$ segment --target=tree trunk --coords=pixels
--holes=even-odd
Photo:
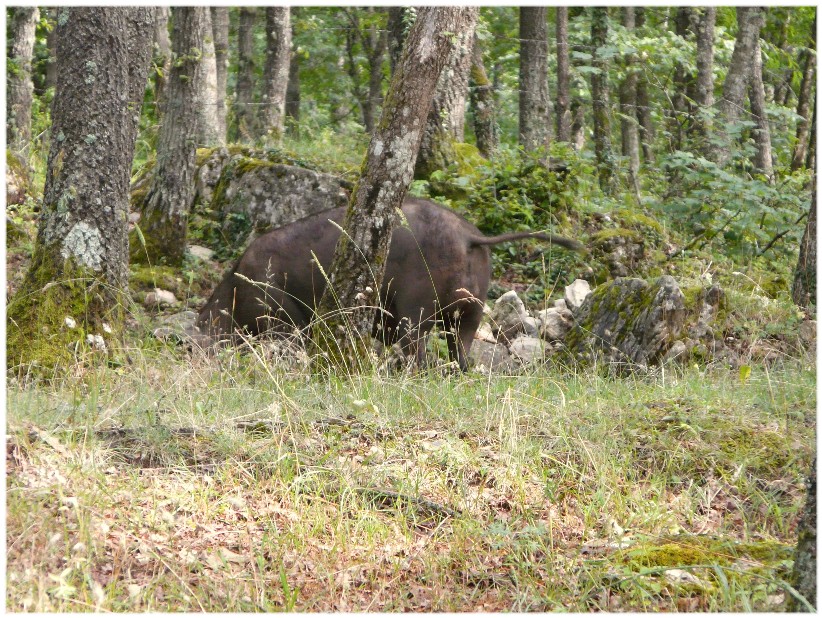
[[[773,163],[769,122],[766,114],[764,85],[762,75],[762,59],[760,45],[757,38],[753,55],[753,65],[750,70],[749,81],[749,96],[752,116],[758,127],[752,132],[757,147],[754,165],[757,171],[767,177],[770,183],[774,182]]]
[[[690,107],[687,96],[692,76],[688,74],[687,70],[683,63],[676,62],[670,96],[672,107],[666,110],[668,119],[669,134],[671,135],[671,151],[680,150],[684,147],[683,140],[686,126],[690,126]],[[694,30],[693,25],[695,15],[693,7],[678,7],[674,21],[676,34],[683,39],[688,39]]]
[[[638,78],[634,65],[635,59],[634,54],[626,54],[624,61],[624,66],[626,75],[620,87],[620,103],[621,117],[620,122],[622,155],[628,159],[632,185],[638,190],[638,174],[640,161],[638,124],[636,110],[636,90]],[[623,26],[631,33],[635,28],[635,12],[633,7],[626,7],[622,9]]]
[[[289,7],[266,7],[266,56],[264,72],[264,81],[265,85],[261,109],[261,124],[268,141],[274,144],[280,144],[283,136],[286,98],[291,49],[291,34],[290,11]]]
[[[256,16],[256,8],[240,8],[238,34],[238,49],[236,95],[232,136],[235,140],[246,143],[252,143],[258,135],[255,118],[256,114],[254,107],[254,44],[253,33]]]
[[[136,136],[134,110],[142,105],[141,85],[145,85],[149,65],[153,8],[60,8],[58,12],[58,78],[52,112],[53,138],[49,154],[42,209],[32,263],[20,288],[8,307],[8,364],[37,362],[41,368],[49,369],[73,362],[74,350],[82,350],[88,334],[93,348],[101,349],[110,346],[121,331],[128,280],[127,225],[129,180]],[[134,36],[142,25],[146,30]]]
[[[295,136],[299,136],[300,104],[299,56],[298,51],[293,49],[290,56],[288,82],[286,97],[285,111],[286,117],[292,119],[288,124],[288,130]],[[292,42],[294,38],[294,28],[292,23]]]
[[[358,371],[370,353],[370,337],[393,229],[398,221],[397,214],[412,179],[415,160],[440,74],[450,57],[456,41],[471,42],[479,9],[467,7],[420,7],[392,80],[379,124],[371,140],[360,180],[354,190],[344,223],[345,233],[340,237],[329,273],[330,283],[321,301],[317,319],[312,322],[312,338],[321,352],[317,357],[321,363],[349,371]]]
[[[571,142],[571,127],[572,123],[570,89],[570,62],[568,32],[568,7],[556,7],[556,14],[557,73],[556,118],[556,139],[560,142]]]
[[[227,92],[229,20],[228,7],[211,7],[211,13],[212,29],[213,35],[216,66],[217,86],[217,131],[224,143],[227,133],[227,111],[226,98]]]
[[[607,25],[607,8],[592,7],[591,12],[591,49],[593,53],[592,65],[598,71],[591,74],[591,84],[594,127],[594,143],[600,188],[607,195],[613,195],[616,189],[615,166],[611,143],[611,135],[609,111],[610,107],[608,81],[608,64],[606,60],[602,59],[599,50],[606,45],[608,32]]]
[[[384,30],[380,30],[373,24],[368,29],[367,36],[360,29],[359,33],[364,47],[366,51],[369,65],[369,83],[367,103],[367,108],[364,113],[368,116],[372,128],[369,134],[372,132],[378,118],[379,111],[382,104],[383,64],[387,46],[387,35]]]
[[[31,142],[31,112],[34,89],[31,72],[36,25],[39,19],[39,10],[35,7],[19,7],[11,9],[9,48],[7,64],[7,146],[17,153]]]
[[[483,61],[483,52],[481,44],[475,33],[472,56],[470,91],[470,100],[473,112],[474,128],[477,148],[484,157],[489,158],[497,147],[499,138],[495,114],[494,93],[492,84],[487,75]]]
[[[404,43],[408,30],[408,7],[388,7],[388,22],[387,26],[388,34],[388,41],[387,43],[391,74],[393,75],[397,64],[401,56]]]
[[[165,111],[162,107],[165,97],[165,92],[171,67],[171,45],[168,27],[170,12],[169,7],[157,7],[155,13],[152,63],[155,68],[152,72],[154,83],[154,102],[156,110],[156,119],[160,119]]]
[[[649,98],[647,80],[643,78],[638,80],[636,97],[637,103],[637,114],[639,125],[639,132],[642,149],[643,159],[647,164],[653,161],[653,143],[655,134]],[[641,29],[644,25],[645,19],[645,9],[642,7],[636,7],[635,12],[635,24],[637,29]]]
[[[210,10],[206,10],[205,14],[202,18],[202,24],[203,32],[200,38],[203,44],[194,52],[202,56],[201,64],[203,72],[203,78],[199,83],[200,88],[190,103],[196,108],[198,116],[197,132],[198,138],[198,146],[204,147],[225,145],[225,134],[219,134],[219,125],[218,112],[220,95],[217,84],[217,64]]]
[[[810,209],[800,247],[798,262],[795,270],[792,288],[792,297],[794,302],[809,313],[815,315],[816,291],[816,181],[815,174],[812,181],[812,197]]]
[[[527,152],[548,147],[550,134],[549,101],[547,66],[548,47],[547,32],[547,7],[520,7],[519,29],[520,43],[520,59],[519,82],[520,88],[519,111],[519,142]]]
[[[433,102],[431,104],[425,128],[416,161],[414,178],[427,178],[436,170],[446,169],[455,159],[454,143],[464,142],[464,122],[475,30],[479,12],[478,8],[464,13],[462,29],[450,53],[446,66],[440,73]]]
[[[802,77],[796,112],[800,119],[797,124],[796,137],[796,145],[792,157],[791,170],[796,171],[804,165],[808,148],[810,107],[813,100],[813,87],[815,80],[816,64],[815,43],[816,19],[814,19],[812,30],[811,48],[803,50],[804,59]]]
[[[711,109],[714,103],[714,94],[713,63],[714,49],[713,44],[716,16],[716,7],[698,8],[699,14],[696,33],[696,63],[695,104],[697,108],[694,117],[693,135],[698,142],[698,150],[704,154],[709,154],[708,141],[710,137],[713,124],[711,116]]]
[[[46,43],[49,54],[43,86],[45,90],[56,87],[57,77],[56,49],[57,43],[56,13],[60,9],[56,7],[52,7],[45,10],[53,29],[47,35]]]
[[[170,265],[181,265],[186,247],[188,217],[194,192],[194,181],[197,127],[200,117],[196,106],[191,104],[202,91],[202,83],[206,78],[205,55],[201,53],[206,27],[210,23],[208,7],[183,7],[174,9],[172,39],[174,62],[168,83],[165,119],[160,128],[157,150],[157,159],[151,184],[145,198],[142,220],[140,224],[145,246],[132,237],[131,255],[133,260],[157,263],[161,260]]]
[[[816,497],[816,458],[814,458],[810,474],[807,481],[806,502],[800,521],[798,529],[798,540],[795,555],[793,576],[792,580],[793,588],[803,596],[813,608],[816,608],[817,530]],[[791,595],[788,595],[786,611],[791,612],[811,612],[812,610]]]
[[[815,169],[815,158],[816,136],[816,124],[817,108],[818,106],[814,105],[811,126],[809,134],[809,142],[808,151],[805,164],[805,169]]]
[[[723,93],[718,105],[721,117],[721,121],[717,127],[725,143],[717,151],[716,160],[722,166],[731,159],[731,138],[728,133],[738,122],[744,107],[744,102],[750,70],[754,62],[754,53],[763,21],[761,9],[757,7],[737,7],[736,12],[739,29],[737,35],[730,65],[723,84]]]

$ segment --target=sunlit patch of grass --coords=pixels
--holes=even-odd
[[[11,383],[8,394],[7,606],[13,610],[214,611],[416,611],[762,610],[777,609],[784,598],[805,474],[812,456],[815,427],[815,374],[804,361],[756,367],[743,383],[737,370],[687,368],[652,376],[612,379],[596,373],[539,368],[514,376],[381,373],[324,378],[289,369],[259,354],[226,351],[209,358],[141,343],[130,352],[130,370],[98,368],[42,386]]]

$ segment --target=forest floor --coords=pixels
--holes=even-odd
[[[811,353],[752,366],[750,374],[720,366],[672,368],[621,379],[603,377],[600,371],[539,367],[515,376],[409,374],[321,377],[275,365],[261,353],[228,351],[207,359],[147,338],[134,342],[129,366],[93,368],[79,363],[73,374],[43,386],[10,377],[7,408],[7,608],[11,611],[507,611],[767,611],[780,609],[786,597],[806,474],[815,451],[816,367]]]

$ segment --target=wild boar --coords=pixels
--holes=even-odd
[[[572,250],[581,250],[581,244],[571,239],[535,232],[516,232],[487,238],[472,224],[454,212],[425,199],[407,198],[402,208],[407,225],[397,226],[393,233],[380,299],[384,311],[378,313],[373,332],[388,345],[399,342],[406,353],[416,352],[419,364],[425,361],[424,339],[435,323],[443,327],[451,360],[456,360],[463,371],[467,369],[467,357],[481,319],[490,278],[490,245],[527,238],[536,238]],[[341,224],[346,210],[341,207],[315,214],[269,232],[255,239],[213,292],[197,319],[197,327],[212,338],[223,338],[239,331],[254,335],[308,326],[327,284],[323,273],[327,273],[341,231],[328,220]],[[315,265],[312,252],[322,267],[322,273]]]

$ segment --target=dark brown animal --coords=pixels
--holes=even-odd
[[[490,245],[527,238],[537,238],[568,249],[581,250],[581,245],[574,240],[536,232],[516,232],[487,238],[473,225],[452,211],[424,199],[407,198],[402,209],[408,225],[394,229],[380,298],[384,312],[378,312],[373,333],[389,345],[399,342],[407,354],[416,348],[418,362],[424,362],[424,338],[436,322],[445,330],[450,358],[457,361],[462,371],[467,368],[467,357],[481,319],[490,277]],[[199,315],[197,325],[208,335],[219,338],[241,330],[253,335],[268,331],[307,327],[326,286],[324,276],[313,262],[312,251],[327,274],[340,232],[329,220],[341,225],[346,208],[337,208],[310,216],[269,232],[254,240],[236,264],[224,277]]]

